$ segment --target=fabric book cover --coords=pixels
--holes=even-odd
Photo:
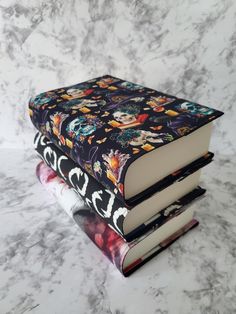
[[[38,165],[36,169],[37,176],[42,184],[56,199],[69,216],[73,218],[80,227],[109,260],[113,263],[124,276],[128,276],[142,265],[165,249],[178,238],[194,227],[199,223],[196,219],[192,219],[176,232],[164,240],[157,244],[153,245],[152,249],[135,259],[129,264],[126,263],[126,258],[130,250],[147,239],[147,238],[152,236],[155,231],[167,222],[175,219],[187,210],[188,206],[186,206],[198,196],[202,195],[206,191],[199,187],[187,195],[184,199],[176,201],[176,202],[162,211],[161,217],[157,218],[153,225],[151,230],[142,236],[128,243],[111,228],[96,214],[88,206],[77,193],[66,184],[62,179],[58,177],[56,173],[42,161]]]
[[[152,227],[155,216],[141,224],[131,232],[127,234],[124,233],[123,226],[125,219],[134,207],[135,206],[129,206],[116,197],[110,190],[104,189],[102,185],[68,157],[41,133],[36,134],[34,143],[36,151],[39,155],[52,170],[82,197],[89,207],[95,212],[114,230],[128,241],[130,241],[139,236]],[[183,168],[169,176],[160,182],[156,190],[159,191],[160,192],[177,181],[183,182],[185,180],[202,167],[212,161],[213,154],[208,152],[205,156],[197,160],[193,163]],[[203,190],[196,190],[195,195],[191,194],[193,198],[201,195]],[[157,217],[161,216],[159,211],[156,215]],[[181,202],[185,202],[185,198],[183,197]],[[148,212],[149,208],[144,209]],[[154,194],[158,196],[158,192]]]
[[[109,75],[105,75],[82,83],[45,92],[31,99],[29,103],[29,111],[31,119],[36,128],[49,139],[77,164],[114,194],[122,201],[129,201],[136,200],[148,194],[151,188],[156,189],[155,184],[172,172],[196,159],[208,151],[210,135],[210,128],[205,127],[215,119],[222,115],[220,111],[150,89]],[[166,153],[164,147],[171,147],[172,151]]]

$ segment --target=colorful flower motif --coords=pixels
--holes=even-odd
[[[84,230],[89,237],[102,251],[110,260],[113,264],[114,263],[120,270],[122,266],[121,264],[123,259],[124,252],[127,248],[126,242],[124,242],[120,236],[115,232],[104,222],[98,216],[93,214],[89,214],[90,210],[87,210],[88,215],[80,215],[80,211],[76,212],[79,217],[77,221],[82,229]]]
[[[64,146],[65,144],[65,139],[61,132],[62,124],[68,116],[68,114],[65,114],[61,112],[55,112],[54,114],[50,116],[50,120],[52,124],[52,130],[53,132],[57,137]],[[48,133],[50,130],[50,124],[46,124],[46,129]]]
[[[107,178],[112,181],[114,185],[118,187],[120,191],[122,188],[123,187],[119,187],[120,175],[121,177],[122,170],[127,161],[130,157],[130,155],[128,154],[123,154],[116,150],[111,149],[109,153],[110,154],[102,154],[102,158],[103,158],[105,162],[104,163],[107,169],[106,172]]]
[[[118,81],[119,80],[111,77],[106,77],[108,78],[104,78],[96,82],[97,85],[101,88],[108,88],[110,84],[112,84]]]

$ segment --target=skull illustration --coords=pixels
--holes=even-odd
[[[72,136],[76,136],[77,137],[81,135],[84,136],[90,135],[92,133],[96,130],[96,125],[90,124],[88,124],[85,117],[82,116],[75,119],[70,122],[67,128],[68,133]]]
[[[116,120],[121,123],[124,124],[128,124],[136,121],[136,116],[133,114],[125,112],[119,111],[118,111],[113,114],[113,115],[115,119]]]
[[[138,146],[143,145],[147,142],[156,143],[163,143],[163,141],[159,136],[158,138],[158,134],[147,131],[142,130],[139,132],[139,136],[137,136],[130,141],[130,144],[133,146]]]
[[[182,109],[184,111],[190,112],[192,114],[196,114],[209,115],[213,113],[215,111],[212,109],[207,107],[201,106],[195,103],[194,103],[185,102],[180,105],[180,109]]]
[[[83,90],[74,88],[71,88],[67,90],[67,93],[70,97],[71,95],[74,99],[75,98],[83,96],[83,92],[84,92]]]

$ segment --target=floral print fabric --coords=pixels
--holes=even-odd
[[[157,246],[155,252],[148,256],[148,258],[145,256],[141,257],[125,269],[123,267],[123,263],[125,256],[131,247],[143,239],[156,229],[155,228],[139,238],[129,243],[128,243],[111,228],[83,202],[79,195],[74,192],[61,178],[59,178],[55,172],[43,162],[40,162],[36,169],[37,176],[42,184],[57,200],[62,207],[76,222],[94,243],[110,260],[118,269],[123,275],[128,276],[134,271],[151,258],[159,253],[167,247],[174,241],[189,230],[196,226],[199,223],[194,219],[180,230],[164,241]],[[178,206],[172,205],[166,209],[166,221],[170,219],[185,209],[181,206],[181,202],[179,202]],[[156,225],[157,228],[160,225]]]

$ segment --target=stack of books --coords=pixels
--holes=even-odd
[[[82,83],[45,92],[31,99],[29,103],[29,114],[34,125],[38,130],[34,142],[35,148],[42,160],[35,170],[41,183],[57,198],[59,203],[89,237],[126,277],[151,258],[162,251],[178,238],[197,225],[198,221],[194,217],[193,208],[190,204],[206,192],[199,186],[200,170],[212,161],[214,154],[208,151],[213,121],[222,115],[220,111],[150,89],[109,75],[105,75]]]

